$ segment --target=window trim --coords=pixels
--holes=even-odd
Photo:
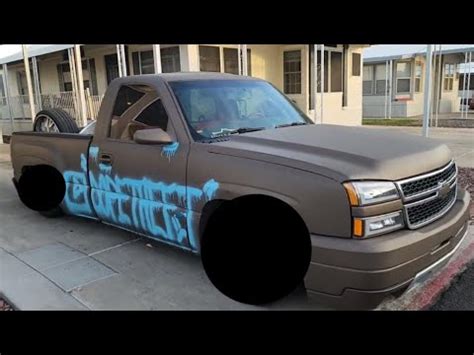
[[[414,81],[413,85],[414,85],[413,91],[414,95],[416,93],[422,93],[424,88],[423,78],[424,74],[424,63],[420,61],[415,61],[414,76]],[[417,75],[416,70],[418,66],[422,68],[421,69],[419,77]],[[416,85],[416,81],[419,80],[420,82],[420,86],[418,90],[417,91]]]
[[[444,63],[443,74],[443,92],[447,92],[447,93],[455,91],[454,90],[454,82],[456,70],[456,65],[457,64],[448,62],[449,63]],[[451,65],[453,69],[453,73],[451,74],[447,74],[446,69],[446,68],[448,65],[451,69]],[[448,79],[451,83],[451,89],[446,89],[446,82]]]
[[[114,103],[112,107],[112,111],[110,112],[109,123],[107,126],[107,133],[104,139],[109,142],[116,142],[132,144],[138,144],[133,140],[124,140],[116,138],[112,138],[111,135],[112,122],[113,110],[115,108],[116,100],[118,96],[118,93],[122,87],[129,86],[146,86],[156,92],[157,96],[155,99],[141,109],[134,118],[138,116],[141,112],[152,104],[158,99],[163,101],[163,98],[158,88],[145,83],[143,84],[132,84],[134,85],[127,84],[123,84],[119,86],[115,95]],[[179,142],[174,125],[172,121],[171,116],[165,104],[163,102],[163,107],[168,117],[168,126],[166,132],[169,134],[173,141]],[[123,112],[121,116],[127,112],[133,105]],[[141,97],[137,102],[141,100],[144,97]]]
[[[395,91],[394,89],[395,96],[401,96],[412,95],[413,93],[413,86],[412,88],[413,83],[412,78],[413,80],[413,72],[414,68],[413,64],[413,60],[400,60],[395,62]],[[410,64],[410,72],[409,76],[407,76],[399,77],[397,67],[399,63],[405,63]],[[401,80],[406,80],[408,79],[409,81],[409,87],[408,91],[399,92],[398,89],[398,81]]]
[[[283,59],[283,93],[286,95],[299,95],[303,94],[303,85],[302,81],[303,77],[303,72],[302,68],[303,64],[302,50],[303,49],[299,48],[297,49],[293,49],[283,50],[282,61]],[[290,53],[293,52],[298,52],[299,54],[300,69],[299,72],[286,72],[285,69],[285,53]],[[289,93],[286,91],[285,78],[286,74],[296,74],[299,73],[300,80],[299,81],[299,92],[293,93]]]

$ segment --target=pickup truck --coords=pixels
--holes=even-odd
[[[43,111],[37,115],[34,132],[14,132],[11,141],[11,155],[14,173],[13,181],[22,202],[28,207],[50,216],[62,213],[94,219],[201,255],[203,267],[212,284],[231,299],[248,304],[265,304],[285,297],[298,287],[304,286],[310,298],[334,308],[365,309],[375,308],[388,294],[399,294],[445,264],[457,249],[467,232],[470,196],[457,186],[457,168],[450,150],[443,144],[426,138],[366,128],[313,123],[293,102],[269,83],[255,78],[216,73],[171,73],[123,77],[110,82],[95,123],[80,131],[69,116],[58,110]]]

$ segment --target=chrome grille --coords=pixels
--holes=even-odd
[[[456,197],[456,188],[452,188],[445,197],[440,197],[432,199],[428,201],[424,201],[421,203],[406,207],[406,215],[410,225],[413,227],[418,227],[426,224],[438,218],[444,214],[452,205]]]
[[[434,190],[438,189],[439,185],[445,183],[445,182],[450,183],[456,177],[457,173],[456,166],[452,160],[449,164],[441,169],[434,172],[417,177],[412,178],[404,180],[398,183],[403,194],[404,200],[413,199],[419,195],[423,194],[427,194]]]
[[[412,229],[418,228],[431,222],[443,216],[453,205],[456,199],[457,179],[457,168],[454,162],[452,161],[444,167],[433,172],[396,182],[401,193],[404,204],[405,217],[408,227]]]

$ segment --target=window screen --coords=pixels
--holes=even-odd
[[[284,52],[284,90],[285,94],[301,94],[301,53],[300,49],[295,51],[288,51]]]
[[[165,73],[178,72],[181,70],[180,63],[180,55],[179,46],[164,48],[160,49],[161,58],[162,72]]]
[[[199,46],[200,66],[200,71],[213,72],[220,72],[220,52],[219,47],[207,46]]]
[[[238,49],[232,48],[224,48],[224,71],[225,73],[238,74]]]
[[[365,95],[369,95],[373,93],[373,73],[374,69],[373,65],[364,65],[363,70],[363,94]]]
[[[385,63],[380,65],[376,65],[375,68],[375,75],[376,95],[385,95],[386,92],[388,92],[388,83],[386,79],[388,79],[388,72],[386,72],[386,67]]]

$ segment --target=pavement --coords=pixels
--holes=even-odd
[[[23,310],[239,310],[289,310],[293,309],[312,310],[329,309],[309,300],[302,287],[286,298],[269,306],[263,307],[250,306],[233,301],[222,294],[209,282],[201,264],[199,257],[180,250],[94,221],[68,216],[52,219],[46,218],[26,208],[19,200],[11,182],[12,173],[9,155],[9,145],[0,144],[0,297],[6,298],[15,308]],[[470,226],[468,234],[462,245],[447,265],[442,270],[400,297],[387,299],[378,309],[425,309],[431,306],[465,268],[474,257],[474,226]],[[448,141],[460,158],[473,153],[464,131],[450,133],[435,133]],[[430,294],[424,302],[416,302],[425,294]]]

